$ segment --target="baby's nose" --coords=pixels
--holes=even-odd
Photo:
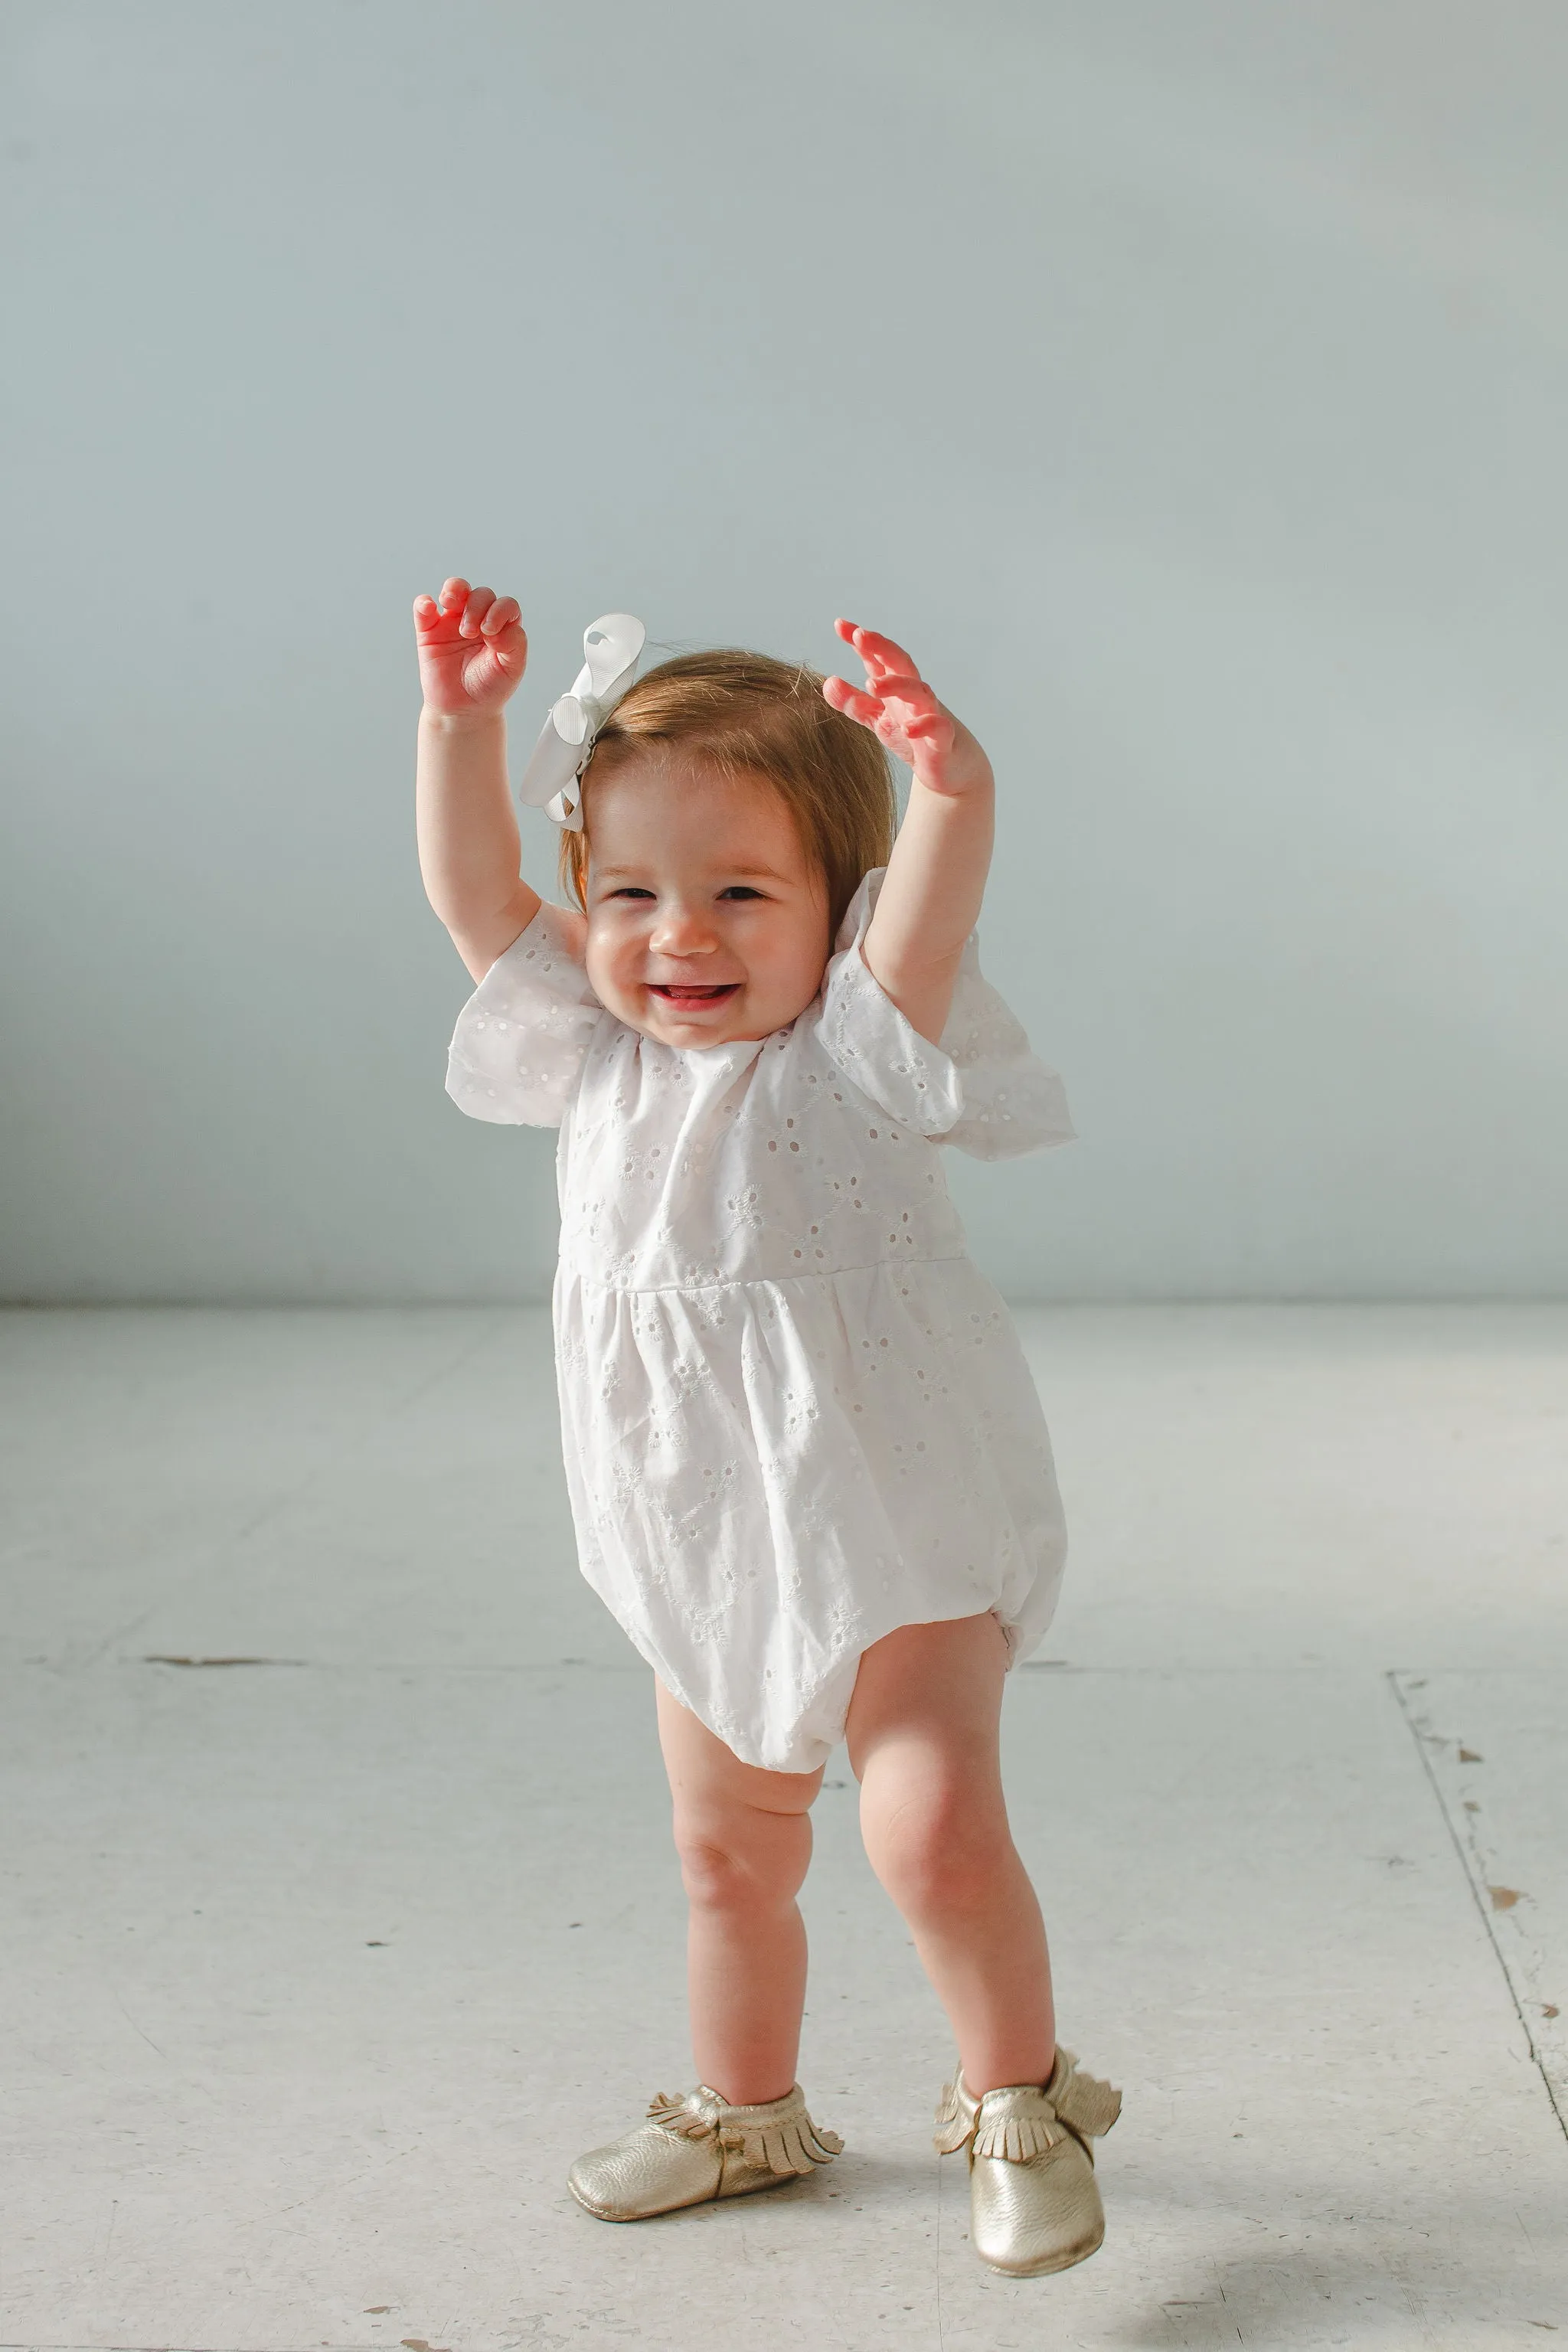
[[[654,948],[668,953],[688,955],[710,951],[716,944],[711,928],[696,910],[677,905],[668,905],[661,909],[649,941]]]

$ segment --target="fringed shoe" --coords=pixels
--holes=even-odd
[[[814,2126],[798,2084],[784,2099],[762,2105],[731,2105],[703,2084],[679,2100],[660,2095],[648,2106],[648,2120],[613,2143],[579,2157],[567,2178],[571,2192],[588,2211],[605,2221],[630,2221],[718,2199],[768,2189],[828,2164],[844,2147],[839,2137]]]
[[[968,2149],[971,2173],[972,2243],[979,2257],[995,2270],[1021,2277],[1063,2270],[1087,2258],[1101,2244],[1105,2223],[1089,2140],[1108,2132],[1120,2114],[1122,2095],[1107,2083],[1078,2073],[1074,2054],[1059,2048],[1048,2084],[1000,2087],[974,2099],[959,2073],[944,2091],[936,2116],[935,2146],[942,2154]]]

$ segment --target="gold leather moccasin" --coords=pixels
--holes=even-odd
[[[589,2212],[609,2221],[631,2221],[713,2200],[766,2189],[815,2171],[842,2151],[838,2136],[814,2126],[798,2084],[779,2101],[755,2105],[730,2105],[704,2084],[678,2100],[659,2095],[648,2105],[648,2120],[613,2143],[579,2157],[567,2177],[570,2191]]]
[[[1047,2084],[997,2087],[974,2099],[959,2073],[944,2091],[936,2116],[935,2146],[943,2154],[968,2148],[971,2176],[972,2242],[976,2254],[991,2267],[1012,2275],[1027,2276],[1060,2271],[1087,2258],[1100,2245],[1106,2226],[1089,2141],[1110,2129],[1121,2110],[1121,2094],[1108,2084],[1078,2072],[1073,2053],[1059,2049]]]

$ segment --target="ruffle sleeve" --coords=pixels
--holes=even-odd
[[[595,1028],[608,1014],[591,989],[578,947],[582,919],[544,902],[530,924],[490,968],[460,1013],[449,1049],[446,1090],[467,1115],[490,1123],[559,1126],[578,1083]]]
[[[861,949],[887,868],[876,868],[864,877],[846,913],[825,978],[817,1035],[833,1060],[861,1090],[899,1123],[983,1160],[1001,1159],[1065,1143],[1075,1138],[1061,1078],[1032,1054],[1023,1026],[980,971],[977,931],[966,942],[949,1016],[937,1045],[919,1034],[869,972]]]

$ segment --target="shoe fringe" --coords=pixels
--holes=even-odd
[[[674,2098],[660,2092],[649,2104],[647,2116],[672,2136],[698,2140],[713,2136],[717,2129],[718,2116],[707,2112],[697,2093]]]
[[[696,2140],[715,2137],[722,2147],[740,2153],[746,2163],[781,2177],[806,2175],[841,2153],[845,2143],[838,2135],[814,2125],[803,2100],[795,2101],[783,2115],[771,2121],[731,2120],[744,2113],[707,2098],[699,2091],[676,2100],[661,2093],[649,2104],[648,2117],[672,2135]]]
[[[1051,2095],[1051,2103],[1058,2116],[1079,2137],[1099,2137],[1109,2132],[1121,2113],[1122,2093],[1108,2082],[1079,2072],[1072,2053],[1062,2053],[1066,2064],[1066,2078],[1058,2092]]]
[[[1043,2114],[1003,2116],[988,2120],[974,2131],[973,2155],[999,2158],[1013,2163],[1024,2163],[1044,2154],[1068,2137],[1067,2130],[1058,2126],[1051,2106],[1042,2100]]]
[[[942,2153],[955,2153],[966,2145],[974,2128],[975,2116],[965,2108],[960,2098],[957,2080],[944,2085],[935,2113],[934,2119],[937,2128],[933,2136],[935,2148]]]
[[[1122,2094],[1106,2081],[1079,2073],[1073,2053],[1063,2051],[1052,2081],[1060,2078],[1054,2092],[1018,2085],[1024,2098],[1009,2111],[982,2118],[984,2101],[973,2099],[957,2077],[944,2087],[935,2113],[934,2146],[940,2153],[955,2153],[973,2143],[973,2154],[1016,2163],[1028,2162],[1060,2143],[1069,2132],[1082,2141],[1106,2134],[1119,2117]]]

